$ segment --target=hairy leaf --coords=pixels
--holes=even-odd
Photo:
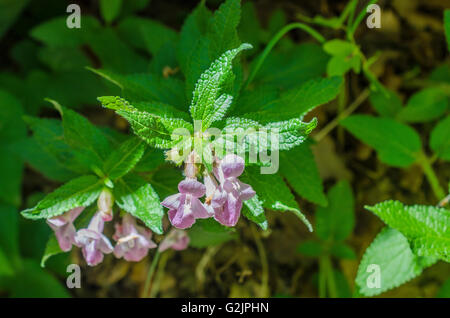
[[[129,172],[139,161],[144,153],[145,147],[141,139],[137,138],[130,138],[130,139],[121,144],[120,147],[113,152],[111,154],[106,161],[104,167],[104,171],[109,178],[113,180],[121,177]]]

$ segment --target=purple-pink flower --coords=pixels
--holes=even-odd
[[[172,195],[166,198],[161,204],[169,209],[168,216],[173,226],[182,229],[188,228],[192,226],[197,218],[207,218],[211,216],[200,201],[199,198],[205,195],[206,189],[203,184],[192,178],[187,178],[178,184],[178,189],[180,193]]]
[[[188,245],[190,240],[186,232],[186,231],[175,228],[173,228],[166,236],[160,244],[158,248],[160,252],[162,252],[170,248],[171,248],[178,251],[186,249]]]
[[[100,195],[97,201],[98,211],[101,215],[103,220],[106,221],[111,221],[113,218],[113,213],[112,209],[114,201],[113,196],[110,190],[108,189],[104,189],[100,194]]]
[[[64,214],[51,218],[47,219],[47,223],[53,230],[57,239],[59,245],[61,249],[65,252],[70,251],[73,244],[75,244],[75,240],[76,230],[73,224],[74,221],[84,209],[84,207],[78,207],[64,213]]]
[[[97,212],[93,217],[89,223],[88,228],[84,229],[80,229],[76,234],[75,239],[76,245],[82,248],[82,252],[84,257],[86,261],[89,266],[94,266],[102,262],[104,255],[102,254],[108,254],[113,251],[113,247],[107,237],[103,234],[104,222],[101,212]]]
[[[215,209],[214,219],[226,226],[235,226],[240,216],[240,212],[242,208],[243,201],[250,199],[255,195],[255,192],[250,185],[243,183],[237,178],[243,173],[245,166],[244,159],[234,154],[228,154],[220,162],[219,166],[215,168],[214,172],[220,183],[220,189],[222,193],[212,198],[211,206],[220,206],[222,203],[224,207]]]
[[[157,246],[151,239],[152,233],[150,230],[141,226],[137,225],[134,217],[127,213],[122,217],[122,224],[116,223],[115,225],[116,231],[113,237],[117,242],[114,248],[114,255],[118,258],[124,257],[124,260],[137,262],[143,259],[148,254],[148,250]]]

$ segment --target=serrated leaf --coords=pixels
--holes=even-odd
[[[434,128],[431,133],[430,140],[430,147],[436,154],[440,158],[445,160],[450,161],[450,116],[448,116],[439,122]]]
[[[397,287],[406,282],[421,274],[423,269],[433,264],[436,259],[424,257],[419,257],[414,254],[411,249],[407,239],[398,231],[394,229],[386,227],[377,236],[365,252],[361,261],[355,281],[359,288],[359,292],[366,296],[374,296],[391,289]],[[380,278],[380,287],[372,286],[372,279],[377,273],[375,268],[379,268]]]
[[[236,55],[243,50],[252,48],[250,44],[245,43],[236,48],[228,51],[224,53],[215,61],[211,65],[200,77],[195,87],[190,108],[191,115],[194,120],[203,120],[202,126],[204,130],[209,127],[206,123],[212,122],[212,118],[218,118],[215,116],[217,109],[216,101],[221,95],[221,91],[225,85],[229,85],[232,80],[232,62]]]
[[[51,218],[59,215],[74,208],[82,206],[89,206],[99,196],[104,183],[95,176],[89,175],[74,179],[60,187],[48,195],[33,208],[22,211],[21,214],[25,217],[31,219]]]
[[[414,94],[408,101],[406,106],[399,111],[396,117],[398,120],[411,123],[424,122],[430,121],[439,117],[447,111],[448,107],[448,98],[440,88],[426,88]]]
[[[237,238],[237,234],[233,228],[229,228],[222,225],[210,217],[209,219],[197,219],[195,223],[188,231],[188,235],[190,239],[189,245],[193,247],[200,248],[217,245]]]
[[[241,8],[240,0],[226,0],[215,12],[212,18],[208,31],[209,31],[207,35],[210,41],[210,45],[209,54],[212,59],[218,58],[220,54],[239,45],[239,39],[237,33],[237,29],[240,20]]]
[[[142,140],[136,137],[137,138],[131,138],[123,143],[110,155],[106,161],[103,169],[106,175],[112,180],[119,178],[128,173],[139,161],[144,153],[145,147]]]
[[[265,216],[264,209],[262,203],[259,199],[257,193],[254,197],[248,200],[244,201],[244,203],[245,207],[243,208],[242,212],[245,217],[259,225],[263,230],[267,230],[268,224]]]
[[[114,195],[118,206],[140,220],[155,233],[159,234],[163,234],[162,221],[164,213],[158,195],[150,184],[137,175],[130,174],[116,181],[114,191]]]
[[[161,149],[169,149],[186,136],[182,134],[178,134],[173,130],[184,128],[190,132],[194,131],[192,125],[180,118],[168,118],[141,111],[135,108],[126,101],[118,97],[108,96],[104,96],[98,98],[104,107],[113,109],[120,115],[126,119],[130,124],[135,134],[148,143],[150,146]]]
[[[403,167],[407,167],[416,161],[417,154],[421,148],[421,143],[420,138],[415,130],[390,118],[377,118],[366,115],[353,115],[343,120],[341,124],[347,129],[356,137],[371,146],[376,150],[381,161],[392,166]]]
[[[371,91],[369,98],[372,105],[380,116],[389,117],[394,118],[397,114],[402,108],[402,102],[399,96],[393,91],[387,89],[384,91],[379,90],[375,91]]]
[[[297,194],[312,202],[323,206],[327,205],[327,199],[324,193],[322,182],[313,154],[310,148],[310,143],[303,143],[303,144],[287,152],[282,152],[280,155],[280,172]]]
[[[264,123],[287,120],[292,118],[304,116],[307,113],[316,107],[330,101],[336,97],[340,90],[342,83],[342,77],[333,77],[329,78],[321,78],[309,81],[303,84],[298,88],[292,89],[285,92],[280,96],[278,100],[268,105],[256,112],[243,115],[242,117],[249,118],[264,124]]]
[[[354,200],[352,190],[349,183],[346,181],[340,181],[329,190],[327,194],[328,198],[328,205],[325,207],[318,207],[316,214],[316,235],[323,240],[340,241],[345,239],[352,233],[355,221],[354,218]]]
[[[262,203],[263,207],[273,210],[282,211],[289,211],[295,214],[307,226],[310,231],[312,231],[312,226],[306,218],[300,211],[294,197],[280,175],[276,174],[267,174],[261,175],[259,167],[248,166],[241,178],[243,182],[250,184],[257,194]]]
[[[366,208],[374,213],[383,220],[386,224],[402,233],[412,244],[414,251],[421,256],[431,256],[438,257],[449,262],[450,248],[450,211],[446,209],[437,207],[420,205],[406,206],[398,201],[389,200],[377,204],[371,207],[366,206]]]
[[[85,162],[88,166],[94,165],[96,167],[101,167],[109,154],[111,150],[109,142],[105,135],[95,126],[89,122],[86,118],[71,110],[60,105],[56,101],[49,100],[60,113],[64,131],[64,138],[67,144],[71,146],[74,149],[79,151],[80,156],[83,155]]]

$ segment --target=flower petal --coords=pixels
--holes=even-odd
[[[195,197],[198,198],[203,197],[201,196],[205,195],[206,189],[205,185],[195,179],[190,178],[186,178],[186,179],[181,181],[178,185],[178,190],[179,188],[180,193],[186,194],[190,194]]]
[[[174,209],[174,210],[178,209],[178,208],[180,204],[180,199],[182,195],[183,194],[178,193],[176,194],[170,195],[170,196],[164,199],[161,203],[161,205],[170,209]]]
[[[224,178],[236,177],[240,176],[243,172],[245,167],[245,162],[243,158],[239,156],[232,154],[230,154],[225,156],[222,160],[220,164],[220,166],[223,172]]]

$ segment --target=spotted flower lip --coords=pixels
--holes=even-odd
[[[115,225],[116,231],[113,237],[117,242],[114,248],[114,255],[118,258],[123,258],[128,261],[132,261],[137,262],[143,259],[148,254],[148,250],[157,246],[151,239],[152,234],[150,230],[136,224],[136,220],[129,214],[125,214],[122,219],[122,224],[116,223]]]
[[[84,207],[78,207],[70,210],[59,216],[47,219],[47,223],[52,229],[55,233],[58,243],[61,249],[65,252],[70,251],[72,247],[72,245],[76,245],[75,238],[76,230],[73,224],[74,221],[80,214],[84,209]]]
[[[175,228],[172,228],[172,229],[163,240],[160,244],[158,248],[160,252],[162,252],[170,248],[171,248],[178,251],[186,249],[188,245],[190,240],[188,235],[187,235],[186,231]]]
[[[113,247],[107,237],[103,235],[104,221],[100,212],[97,212],[93,217],[90,222],[88,228],[84,229],[80,229],[76,234],[75,239],[76,245],[82,248],[82,252],[84,257],[86,261],[89,266],[93,266],[97,265],[103,261],[104,255],[113,252]]]
[[[188,228],[192,226],[197,218],[208,218],[211,216],[200,201],[199,198],[205,195],[206,189],[204,185],[195,179],[191,178],[187,178],[178,184],[178,189],[180,193],[172,195],[166,198],[161,204],[169,209],[168,215],[171,222],[174,227],[182,229]]]
[[[255,192],[250,185],[243,183],[237,178],[243,173],[245,166],[245,162],[243,158],[233,154],[228,154],[220,162],[219,166],[215,168],[214,172],[220,183],[221,194],[212,199],[213,205],[218,206],[222,205],[222,208],[217,208],[216,207],[214,217],[217,221],[226,226],[235,226],[240,216],[240,212],[244,201],[252,198],[255,194]]]

